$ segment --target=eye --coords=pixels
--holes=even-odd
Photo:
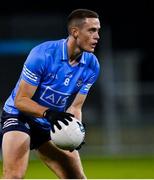
[[[96,31],[96,29],[95,28],[92,28],[88,30],[90,31],[88,32],[92,32],[91,33]]]
[[[90,28],[89,31],[91,34],[96,32],[99,33],[99,29],[95,28]]]

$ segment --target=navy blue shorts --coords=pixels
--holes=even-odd
[[[42,126],[36,122],[34,120],[30,119],[30,117],[23,114],[16,115],[7,113],[4,111],[3,110],[1,117],[1,124],[2,136],[5,132],[12,131],[21,131],[27,133],[30,137],[30,149],[37,149],[44,143],[50,140],[51,140],[50,134],[50,130],[46,130],[42,128]]]

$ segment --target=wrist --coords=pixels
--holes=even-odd
[[[46,118],[49,111],[51,111],[49,108],[47,109],[43,112],[43,117]]]

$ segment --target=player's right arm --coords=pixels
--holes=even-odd
[[[44,111],[48,109],[49,108],[40,105],[36,102],[31,99],[35,92],[37,88],[37,86],[34,86],[30,84],[23,80],[21,80],[19,86],[19,88],[16,95],[15,100],[15,105],[20,111],[35,117],[43,117],[43,115]]]
[[[20,111],[33,116],[36,117],[43,117],[43,112],[48,108],[38,104],[38,103],[31,99],[36,91],[39,84],[44,71],[46,66],[45,67],[46,61],[43,49],[39,46],[38,46],[34,48],[33,48],[27,58],[24,64],[23,69],[21,74],[21,78],[18,89],[16,93],[15,101],[15,105]]]
[[[21,80],[18,87],[18,91],[16,93],[15,99],[14,101],[15,105],[20,111],[32,116],[37,117],[42,117],[47,119],[51,124],[56,125],[58,129],[62,129],[59,123],[58,124],[58,120],[63,122],[64,124],[68,125],[68,121],[72,121],[72,117],[75,116],[69,113],[54,111],[52,109],[43,106],[34,101],[32,98],[36,91],[38,86],[39,85],[41,80],[44,76],[44,72],[48,71],[47,70],[48,62],[46,62],[45,54],[44,53],[43,49],[39,46],[35,48],[30,52],[30,53],[24,64],[21,76]],[[54,131],[54,127],[52,130]]]
[[[58,120],[63,122],[66,125],[70,124],[68,122],[68,121],[72,121],[71,117],[74,117],[74,115],[70,113],[62,112],[58,112],[54,111],[47,107],[40,105],[32,99],[33,96],[37,88],[37,86],[33,86],[33,85],[27,83],[26,81],[22,80],[21,81],[19,85],[19,88],[15,98],[15,105],[20,111],[32,116],[37,117],[43,117],[47,119],[51,124],[56,125],[58,129],[61,129],[61,127],[58,121]],[[52,127],[52,131],[55,132],[54,127],[53,125]]]

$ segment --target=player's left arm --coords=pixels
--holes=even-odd
[[[97,79],[99,74],[100,68],[100,66],[96,57],[96,56],[93,55],[91,61],[91,63],[89,65],[89,69],[88,73],[86,73],[85,81],[79,91],[70,107],[68,108],[67,112],[72,113],[70,114],[74,114],[74,116],[78,119],[82,121],[82,108],[85,101],[88,93],[89,93],[90,89]]]
[[[75,98],[73,102],[69,108],[68,107],[67,112],[72,113],[70,114],[74,114],[74,116],[78,119],[82,121],[82,108],[84,103],[87,96],[88,95],[78,93]]]

